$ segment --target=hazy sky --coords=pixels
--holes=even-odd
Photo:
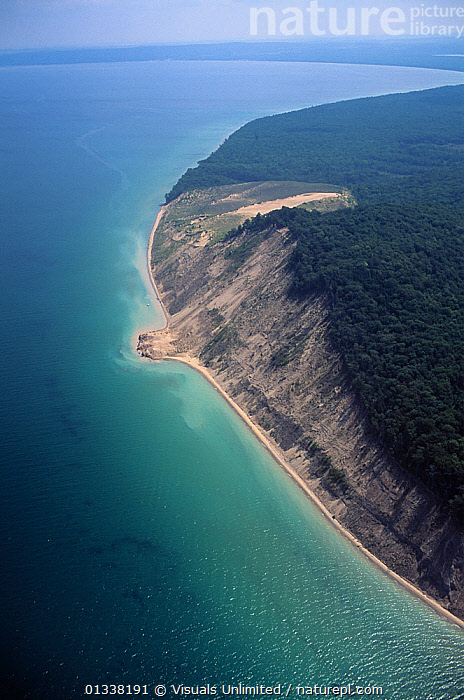
[[[462,0],[448,2],[440,0],[330,0],[177,0],[0,0],[0,48],[60,46],[116,45],[236,40],[246,40],[265,37],[271,27],[268,15],[260,14],[257,37],[250,36],[250,9],[267,7],[271,15],[275,12],[275,38],[306,36],[310,38],[317,33],[334,34],[333,27],[337,31],[347,27],[348,12],[351,12],[351,33],[359,34],[361,30],[361,7],[369,11],[374,7],[364,34],[379,35],[390,31],[411,34],[411,19],[427,26],[442,26],[449,36],[456,36],[457,30],[448,27],[464,25],[464,17],[436,18],[434,7],[447,8],[464,6]],[[330,8],[339,15],[332,17],[332,31],[328,24]],[[380,22],[382,12],[386,12],[382,26]],[[429,11],[427,16],[421,15],[425,8]],[[313,5],[312,14],[306,9]]]

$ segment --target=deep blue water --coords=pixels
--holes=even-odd
[[[81,698],[87,683],[147,684],[152,695],[155,683],[291,683],[298,684],[350,682],[381,685],[388,700],[447,700],[463,697],[464,635],[376,570],[330,527],[199,374],[174,363],[155,365],[140,361],[133,350],[134,333],[160,322],[146,283],[145,250],[151,225],[163,197],[183,171],[216,147],[231,131],[253,117],[329,101],[463,82],[462,74],[406,68],[302,64],[153,62],[147,63],[28,67],[0,69],[1,169],[1,343],[2,513],[2,655],[6,698]]]

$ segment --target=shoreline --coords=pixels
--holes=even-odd
[[[159,304],[164,317],[164,324],[154,330],[163,330],[167,328],[169,324],[169,316],[159,293],[153,274],[151,263],[151,255],[154,236],[157,229],[162,218],[166,212],[169,205],[166,204],[161,206],[152,228],[150,234],[147,246],[147,256],[146,260],[149,278],[155,294],[155,296]]]
[[[260,426],[255,423],[251,419],[225,391],[208,371],[197,359],[188,355],[172,356],[168,355],[159,360],[150,360],[156,362],[165,360],[179,362],[198,372],[216,389],[265,448],[276,461],[309,498],[336,530],[350,542],[384,573],[427,605],[437,613],[462,630],[464,630],[464,621],[453,614],[419,588],[396,573],[361,544],[359,540],[337,520],[286,460],[281,450],[270,442]],[[165,324],[154,331],[165,330],[169,325],[169,315],[162,301],[158,291],[151,267],[151,252],[154,235],[168,205],[163,205],[158,213],[150,234],[147,250],[147,262],[149,275],[156,297],[160,304],[165,320]]]

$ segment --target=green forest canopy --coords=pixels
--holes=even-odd
[[[360,203],[377,199],[392,201],[415,197],[438,199],[442,203],[454,204],[464,201],[464,162],[463,155],[464,111],[464,85],[410,93],[360,99],[324,105],[255,120],[236,131],[213,153],[195,168],[187,170],[167,196],[169,202],[185,191],[205,187],[254,181],[295,180],[306,182],[328,182],[349,188]]]

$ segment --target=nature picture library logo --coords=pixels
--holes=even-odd
[[[452,5],[446,6],[425,3],[397,6],[353,6],[335,5],[334,1],[310,0],[308,6],[302,7],[291,6],[277,10],[267,6],[250,8],[250,36],[367,36],[371,35],[400,36],[426,36],[462,38],[464,34],[464,6]]]

